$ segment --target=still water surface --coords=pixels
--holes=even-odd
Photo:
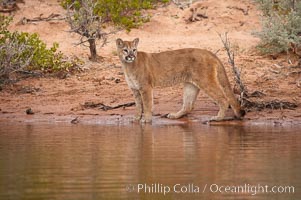
[[[2,125],[0,131],[0,200],[30,200],[36,199],[63,200],[137,199],[202,199],[206,200],[225,199],[242,199],[301,200],[301,134],[300,127],[291,128],[275,127],[212,126],[200,125],[148,126],[133,125],[121,126],[75,125]],[[255,186],[280,187],[281,193],[263,192],[257,192]],[[283,191],[285,186],[293,186],[295,191]],[[243,187],[249,191],[233,191],[238,186]],[[225,190],[228,185],[230,192]]]

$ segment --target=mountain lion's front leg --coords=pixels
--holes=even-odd
[[[132,89],[133,94],[135,99],[136,109],[135,120],[140,121],[142,117],[143,107],[141,95],[139,91],[138,90]]]
[[[149,87],[149,88],[141,90],[140,89],[140,93],[142,98],[143,109],[144,115],[144,119],[141,119],[141,122],[150,123],[152,120],[152,112],[153,96],[153,92],[151,87]]]

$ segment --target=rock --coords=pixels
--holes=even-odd
[[[80,117],[77,117],[71,120],[72,125],[73,124],[75,124],[79,123],[79,119],[78,118]]]
[[[26,111],[26,114],[31,115],[35,114],[34,113],[32,109],[30,108],[29,107]]]

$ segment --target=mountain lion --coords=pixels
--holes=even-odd
[[[158,53],[149,53],[137,51],[137,46],[140,39],[137,38],[132,41],[124,41],[120,39],[116,39],[117,51],[118,55],[122,63],[125,76],[128,85],[131,89],[134,95],[135,99],[137,113],[134,119],[144,122],[151,122],[152,118],[153,88],[157,86],[165,87],[174,85],[178,83],[184,83],[183,105],[181,110],[175,113],[170,113],[167,117],[171,119],[177,119],[187,114],[192,110],[200,89],[201,89],[219,105],[219,111],[217,115],[210,120],[218,121],[224,119],[226,111],[230,105],[233,110],[236,117],[239,118],[243,117],[245,113],[241,108],[232,90],[224,68],[220,60],[212,53],[206,50],[193,48],[189,48],[162,52]]]

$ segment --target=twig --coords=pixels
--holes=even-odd
[[[248,109],[249,110],[256,109],[254,110],[260,111],[264,109],[269,109],[276,110],[280,109],[281,110],[286,109],[293,110],[298,107],[298,105],[294,103],[286,101],[273,100],[265,102],[256,102],[251,101],[246,98],[244,99],[245,101],[244,108]]]
[[[39,17],[31,18],[33,19],[29,19],[25,17],[24,17],[16,24],[18,25],[24,25],[28,23],[43,21],[61,20],[65,20],[67,18],[65,17],[58,18],[60,17],[60,14],[55,14],[53,13],[51,14],[47,17],[42,17],[43,14],[42,13]]]
[[[217,55],[221,49],[219,49],[213,54]]]
[[[247,97],[247,92],[243,83],[241,79],[241,77],[239,69],[236,67],[235,62],[235,55],[233,51],[231,49],[231,44],[228,38],[228,34],[227,31],[224,35],[224,38],[220,33],[219,36],[226,50],[228,57],[228,61],[231,66],[232,66],[232,70],[234,74],[236,84],[239,86],[241,102],[242,105],[244,97]]]
[[[244,15],[248,15],[249,8],[245,9],[235,6],[228,6],[227,8],[231,9],[235,9],[243,12]]]
[[[17,70],[19,71],[15,71],[22,74],[25,74],[35,76],[42,76],[42,73],[33,71],[23,70]]]
[[[83,106],[85,108],[95,108],[99,107],[100,109],[105,111],[110,110],[117,109],[123,107],[123,108],[128,107],[134,106],[135,104],[135,102],[131,102],[122,104],[119,104],[115,106],[109,106],[102,103],[86,102],[85,103]]]

